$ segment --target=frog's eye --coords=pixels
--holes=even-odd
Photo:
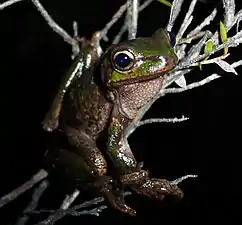
[[[113,56],[113,64],[115,68],[119,70],[124,71],[131,69],[134,64],[134,59],[135,57],[133,53],[129,51],[125,50],[124,50],[116,52]]]
[[[170,38],[170,42],[172,49],[174,47],[176,43],[176,39],[175,35],[171,32],[168,32],[169,38]]]

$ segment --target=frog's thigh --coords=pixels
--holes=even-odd
[[[80,131],[70,130],[72,131],[67,133],[68,138],[71,145],[75,146],[75,153],[83,157],[85,161],[90,168],[92,172],[92,175],[97,176],[101,176],[106,174],[107,170],[107,165],[106,161],[104,157],[98,148],[97,148],[95,140],[94,140],[90,137],[84,132]]]
[[[46,153],[45,156],[45,163],[47,167],[50,167],[59,173],[63,175],[69,179],[73,180],[86,181],[90,180],[91,182],[92,176],[91,169],[85,161],[81,156],[75,153],[65,149],[54,149],[56,150],[51,150]]]

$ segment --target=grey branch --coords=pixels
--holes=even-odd
[[[174,0],[172,4],[171,11],[168,24],[167,25],[166,29],[169,31],[171,31],[178,16],[181,10],[181,6],[182,6],[184,0]]]
[[[6,204],[12,201],[25,192],[30,189],[36,184],[47,177],[48,175],[48,173],[43,169],[42,169],[38,171],[31,179],[9,193],[5,195],[0,198],[0,208],[4,206]]]
[[[128,14],[125,19],[125,21],[123,25],[120,29],[120,30],[113,40],[112,43],[115,44],[119,43],[121,39],[122,36],[127,29],[128,28],[128,24],[129,20],[128,19]],[[139,6],[139,14],[142,11],[151,4],[154,0],[149,0],[145,1],[142,5]]]
[[[186,175],[184,176],[183,176],[174,180],[170,182],[172,185],[177,185],[185,180],[189,178],[196,178],[199,176],[197,175]]]
[[[16,223],[15,225],[23,225],[29,220],[29,216],[28,213],[30,213],[34,210],[35,210],[38,205],[38,203],[43,194],[48,187],[49,186],[49,182],[47,180],[43,180],[39,186],[34,190],[32,196],[32,200],[24,210],[23,212],[24,216],[20,217]]]
[[[5,2],[1,4],[0,5],[0,10],[2,10],[7,7],[19,2],[24,1],[22,0],[10,0]]]
[[[72,203],[73,203],[80,193],[81,192],[77,189],[75,189],[73,193],[71,195],[67,195],[64,200],[60,208],[62,209],[66,209],[69,208]]]
[[[103,204],[104,202],[104,198],[100,197],[85,202],[75,206],[71,208],[66,209],[48,210],[32,211],[32,213],[39,213],[43,212],[47,213],[51,213],[51,214],[48,218],[43,221],[35,225],[53,225],[53,224],[67,215],[75,216],[86,215],[90,215],[99,216],[99,213],[103,211],[103,210],[107,208],[107,206]],[[171,185],[177,185],[189,178],[196,178],[199,176],[195,175],[187,175],[180,177],[172,181],[171,180]],[[131,192],[126,192],[125,191],[124,196],[125,197],[131,194]],[[85,209],[89,207],[94,207],[94,206],[96,207],[89,210]],[[97,205],[101,203],[103,205]],[[81,211],[77,211],[80,210],[81,208]]]
[[[139,0],[128,0],[128,19],[128,39],[132,39],[136,38],[137,29],[138,21],[138,16],[139,10],[138,12],[139,6]]]
[[[42,221],[35,225],[52,225],[57,221],[63,218],[64,216],[69,215],[75,216],[86,215],[90,215],[99,216],[99,213],[103,211],[103,210],[107,208],[107,206],[103,204],[104,202],[104,198],[100,197],[96,198],[95,198],[89,201],[87,201],[78,205],[76,205],[71,208],[66,209],[48,210],[32,211],[32,213],[49,213],[51,214],[48,218],[43,221]],[[130,192],[125,192],[124,195],[124,197],[131,194]],[[89,207],[95,207],[88,210]],[[77,211],[80,210],[82,211]]]
[[[31,0],[34,5],[35,5],[37,9],[43,17],[47,23],[51,28],[56,33],[63,38],[63,40],[69,44],[73,47],[73,54],[77,54],[80,50],[79,49],[79,45],[76,39],[72,38],[63,28],[58,25],[48,13],[39,1],[40,0]]]
[[[182,122],[190,119],[188,117],[184,117],[184,115],[180,118],[156,118],[148,119],[141,121],[138,122],[133,125],[126,134],[127,137],[131,135],[138,127],[148,124],[155,123],[175,123]]]
[[[126,10],[128,5],[127,1],[126,3],[121,6],[118,11],[114,14],[112,18],[105,26],[102,30],[101,33],[101,38],[105,40],[106,41],[108,41],[107,34],[109,30],[121,17]]]
[[[176,36],[176,39],[178,40],[182,39],[181,38],[184,34],[186,30],[192,21],[193,17],[192,14],[194,10],[196,4],[198,0],[193,0],[191,3],[187,13],[186,14],[186,15],[180,28]]]
[[[192,31],[187,35],[188,38],[193,36],[200,32],[203,28],[211,23],[211,21],[213,21],[217,13],[217,9],[215,8],[210,15],[206,18],[205,19],[205,20]]]

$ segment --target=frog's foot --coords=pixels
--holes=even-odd
[[[169,181],[164,179],[152,178],[149,177],[149,172],[145,170],[142,170],[143,164],[143,162],[139,162],[141,163],[138,163],[136,168],[134,172],[121,176],[121,183],[128,186],[136,192],[136,193],[148,196],[153,198],[157,198],[161,200],[167,195],[172,195],[181,198],[184,196],[183,191],[175,184],[173,184]]]
[[[136,183],[138,184],[147,179],[149,175],[148,171],[144,170],[142,170],[143,164],[143,162],[139,162],[141,163],[138,163],[136,169],[135,168],[134,172],[122,175],[120,179],[122,184],[125,185],[136,184]]]
[[[96,189],[99,190],[99,191],[104,198],[107,204],[114,208],[115,209],[128,214],[132,216],[134,216],[136,215],[136,211],[125,204],[123,197],[123,192],[122,190],[118,192],[117,191],[113,189],[113,186],[114,182],[112,178],[108,176],[99,176],[93,184]]]
[[[170,195],[176,196],[180,198],[183,198],[183,192],[177,185],[171,184],[171,182],[167,180],[163,179],[153,178],[148,178],[139,182],[140,181],[136,181],[136,183],[129,185],[129,187],[139,194],[145,195],[149,197],[156,198],[162,200],[165,196]]]

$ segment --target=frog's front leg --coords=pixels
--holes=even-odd
[[[119,116],[115,117],[112,117],[111,122],[109,129],[108,153],[120,175],[120,179],[123,184],[128,186],[139,194],[142,194],[154,198],[163,199],[165,195],[174,195],[182,198],[183,194],[182,190],[176,185],[171,184],[168,180],[161,179],[155,178],[150,178],[148,172],[142,169],[142,163],[137,163],[133,154],[128,144],[127,139],[125,139],[124,135],[125,119]]]

